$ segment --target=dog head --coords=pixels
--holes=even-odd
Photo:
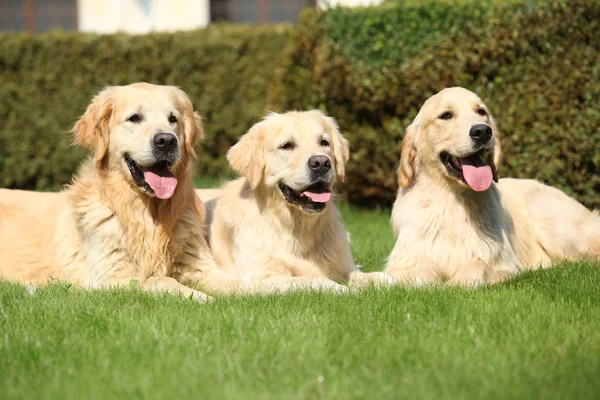
[[[76,143],[93,150],[96,169],[101,172],[118,171],[136,189],[147,195],[167,200],[173,196],[179,178],[189,173],[190,162],[195,156],[193,146],[202,135],[202,122],[185,93],[177,87],[152,85],[147,83],[137,83],[126,86],[115,86],[106,88],[94,98],[84,114],[77,122],[73,129]]]
[[[299,209],[308,214],[322,213],[331,198],[331,189],[337,178],[343,181],[345,173],[344,163],[349,159],[349,149],[347,140],[342,136],[334,120],[318,110],[304,112],[289,112],[282,114],[271,113],[262,121],[254,125],[229,151],[227,156],[232,168],[247,178],[252,189],[256,189],[261,185],[275,192],[291,206]]]
[[[477,191],[486,191],[491,185],[493,180],[498,182],[498,168],[501,156],[500,139],[494,120],[486,106],[477,95],[463,88],[456,87],[443,90],[426,101],[413,122],[407,129],[403,142],[400,166],[398,172],[399,186],[405,188],[411,186],[419,173],[425,173],[436,179]]]

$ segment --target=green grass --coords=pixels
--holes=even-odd
[[[194,184],[196,188],[214,188],[222,186],[222,184],[233,178],[227,177],[222,177],[200,176],[194,176]]]
[[[220,298],[207,306],[167,295],[154,295],[133,290],[85,291],[58,284],[39,289],[32,295],[21,285],[0,283],[0,399],[192,398],[243,399],[321,398],[332,399],[369,398],[557,398],[599,398],[600,380],[600,266],[589,264],[566,264],[556,268],[525,274],[502,285],[474,290],[452,288],[367,290],[359,294],[333,295],[318,293],[281,296]],[[341,208],[352,239],[352,247],[357,261],[370,270],[380,269],[393,243],[388,212],[355,210],[345,206]]]

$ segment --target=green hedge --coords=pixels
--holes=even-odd
[[[258,27],[217,25],[205,30],[185,33],[140,36],[116,35],[102,36],[55,32],[34,36],[19,34],[0,35],[0,152],[0,187],[46,190],[55,189],[68,182],[83,155],[82,151],[70,145],[73,139],[67,133],[95,94],[105,86],[126,84],[138,81],[177,85],[187,92],[205,120],[207,139],[198,148],[198,170],[203,174],[220,175],[228,171],[224,154],[231,144],[267,111],[267,96],[274,79],[274,67],[281,63],[282,50],[289,41],[291,27],[285,26]]]
[[[259,27],[218,25],[197,32],[140,36],[114,35],[105,36],[56,33],[33,36],[0,34],[0,186],[34,189],[54,189],[68,182],[82,155],[66,133],[94,94],[104,86],[143,80],[161,84],[177,84],[189,94],[197,109],[205,117],[207,138],[199,147],[198,170],[200,174],[218,176],[229,173],[224,155],[229,146],[268,110],[321,108],[337,119],[352,145],[345,190],[350,200],[360,203],[392,203],[397,187],[395,174],[403,132],[425,100],[444,87],[460,85],[477,92],[491,107],[502,131],[505,157],[501,176],[537,178],[563,189],[590,207],[600,207],[600,41],[600,2],[593,0],[560,0],[544,2],[525,0],[471,2],[467,0],[420,3],[408,0],[379,7],[304,12],[296,29],[285,26]]]
[[[445,4],[417,7],[400,6],[359,9],[334,9],[327,12],[304,12],[284,69],[279,75],[281,83],[270,101],[279,108],[322,108],[337,118],[350,141],[352,153],[348,168],[345,188],[350,199],[357,202],[390,204],[397,189],[395,170],[398,164],[400,144],[405,129],[425,100],[444,87],[464,86],[478,93],[491,108],[502,132],[505,157],[500,176],[536,178],[561,188],[590,207],[600,207],[600,4],[595,0],[571,0],[520,4],[513,2],[507,6],[490,4],[449,6]]]

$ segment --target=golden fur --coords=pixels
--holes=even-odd
[[[334,121],[318,110],[305,112],[290,112],[283,114],[271,114],[251,128],[228,153],[229,162],[243,177],[225,185],[221,195],[214,205],[214,213],[210,228],[210,243],[215,260],[229,273],[238,275],[244,284],[244,289],[253,292],[285,291],[304,288],[344,291],[348,288],[336,282],[347,281],[351,287],[371,282],[386,283],[390,279],[381,273],[365,274],[358,272],[350,251],[348,237],[339,212],[331,200],[322,210],[306,209],[285,199],[282,184],[299,193],[312,184],[308,163],[310,156],[325,156],[332,166],[325,176],[330,188],[336,179],[344,179],[345,170],[344,165],[349,156],[348,142],[341,135]]]
[[[501,179],[498,183],[497,172],[501,154],[499,133],[487,108],[475,94],[463,88],[452,88],[444,90],[428,99],[409,128],[404,139],[398,176],[400,189],[393,208],[392,221],[398,240],[389,257],[386,272],[395,279],[412,285],[447,282],[463,285],[472,285],[496,282],[525,270],[548,267],[556,260],[600,259],[600,217],[597,211],[592,212],[559,190],[533,180]],[[474,152],[468,131],[476,124],[488,124],[493,133],[489,149],[483,153],[497,183],[492,183],[489,189],[479,192],[473,190],[461,179],[450,174],[439,156],[443,151],[462,157]],[[444,120],[441,116],[448,111],[452,113],[452,119]]]
[[[190,174],[194,155],[193,145],[202,135],[201,120],[184,92],[175,87],[139,83],[120,87],[108,87],[95,97],[73,129],[77,143],[94,151],[93,157],[83,164],[69,189],[60,193],[40,193],[20,191],[0,190],[0,276],[21,282],[44,284],[51,280],[63,280],[85,287],[125,285],[136,279],[144,289],[178,293],[201,300],[209,299],[208,295],[181,284],[191,283],[204,285],[213,290],[230,289],[237,283],[216,267],[202,230],[206,208],[195,194]],[[140,186],[134,179],[125,160],[127,156],[141,165],[151,165],[154,157],[149,143],[157,132],[173,133],[177,138],[177,157],[169,169],[177,179],[177,186],[170,199],[159,200],[148,186]],[[133,112],[142,117],[136,123],[128,118]]]

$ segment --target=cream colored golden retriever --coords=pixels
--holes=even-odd
[[[393,208],[392,221],[398,239],[388,261],[386,272],[399,281],[410,284],[438,283],[448,281],[462,286],[496,282],[526,269],[546,268],[559,259],[576,260],[585,258],[600,259],[600,217],[597,212],[592,212],[560,191],[533,180],[501,179],[498,183],[498,167],[501,154],[499,134],[489,110],[476,94],[462,88],[452,88],[444,90],[428,99],[409,128],[404,139],[398,176],[400,189]]]
[[[0,277],[25,283],[42,284],[52,280],[66,281],[85,287],[127,285],[133,280],[146,289],[179,293],[201,300],[209,299],[206,294],[183,285],[182,283],[198,283],[214,290],[233,287],[237,284],[216,266],[203,233],[205,206],[195,195],[190,173],[194,154],[193,145],[202,135],[201,120],[184,92],[175,87],[139,83],[128,86],[109,87],[96,96],[74,128],[76,143],[94,150],[94,156],[81,167],[70,188],[62,193],[41,193],[5,190],[0,191]]]
[[[333,187],[336,179],[344,180],[344,164],[349,156],[348,142],[341,135],[335,122],[321,112],[315,110],[306,112],[273,113],[252,127],[228,153],[229,163],[244,177],[224,185],[222,194],[216,201],[213,218],[210,228],[210,243],[214,257],[220,266],[232,275],[237,274],[242,280],[245,290],[253,292],[268,292],[301,289],[319,289],[343,291],[348,288],[336,282],[349,282],[350,286],[370,283],[386,283],[391,279],[380,273],[359,273],[350,252],[348,237],[343,225],[341,215],[333,203]]]

